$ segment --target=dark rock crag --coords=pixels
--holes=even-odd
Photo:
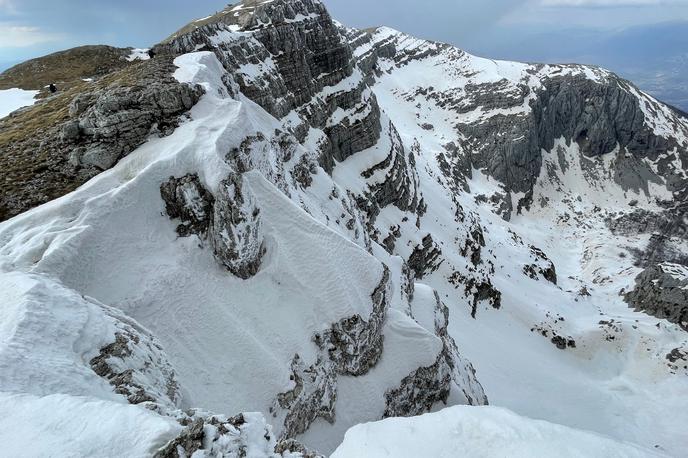
[[[665,319],[680,326],[684,330],[688,331],[688,268],[677,264],[663,263],[646,268],[637,278],[635,289],[625,294],[625,301],[637,311],[641,311],[659,318]]]
[[[257,273],[266,250],[262,236],[261,228],[260,211],[251,197],[250,190],[244,183],[242,175],[234,173],[221,182],[216,198],[202,185],[197,175],[190,174],[180,178],[172,177],[160,187],[161,196],[164,201],[167,214],[171,219],[179,219],[183,222],[177,228],[178,236],[185,237],[195,234],[209,240],[216,259],[234,275],[243,279],[249,279]]]

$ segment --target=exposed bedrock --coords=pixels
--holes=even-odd
[[[434,291],[435,305],[435,334],[442,339],[443,344],[443,348],[441,356],[450,371],[452,380],[455,384],[462,392],[470,405],[488,405],[488,399],[481,384],[476,376],[476,372],[471,362],[464,358],[460,353],[457,345],[455,341],[448,332],[449,318],[449,309],[441,300],[437,291]]]
[[[386,312],[389,307],[391,282],[389,269],[385,266],[382,279],[371,295],[372,303],[372,311],[368,317],[362,317],[358,315],[346,318],[335,324],[321,335],[315,337],[316,343],[322,348],[328,352],[330,360],[335,364],[338,374],[359,376],[365,374],[376,365],[382,353],[384,337],[382,331]]]
[[[280,411],[286,412],[281,438],[292,438],[307,431],[310,426],[317,418],[321,418],[332,424],[335,420],[335,406],[337,399],[337,374],[335,365],[326,357],[317,359],[316,363],[307,368],[298,355],[294,356],[291,366],[290,382],[294,385],[292,389],[286,392],[278,394],[275,405],[271,409],[275,418]]]
[[[90,360],[90,366],[96,374],[105,379],[113,386],[116,393],[126,397],[129,403],[134,404],[149,402],[168,408],[175,408],[179,403],[181,398],[175,372],[158,340],[141,328],[134,322],[122,315],[112,315],[117,330],[114,342],[100,349],[98,355]]]
[[[180,117],[195,105],[203,93],[203,88],[180,83],[172,77],[175,67],[170,56],[163,56],[153,61],[133,65],[101,78],[83,87],[77,87],[48,99],[15,117],[3,119],[1,128],[14,139],[8,144],[2,146],[4,162],[0,159],[0,165],[8,171],[0,198],[0,221],[8,218],[72,191],[102,171],[110,168],[154,135],[160,136],[169,135],[177,127]]]
[[[442,341],[443,347],[434,364],[427,367],[420,367],[402,380],[397,388],[389,390],[385,393],[386,407],[383,417],[406,416],[412,416],[419,415],[428,411],[438,402],[446,403],[452,388],[460,388],[469,405],[488,405],[488,400],[481,385],[477,379],[472,364],[462,357],[454,340],[449,334],[447,329],[449,321],[449,310],[440,300],[438,293],[434,290],[434,332]]]
[[[407,261],[409,267],[414,273],[416,279],[421,279],[426,275],[437,270],[443,261],[441,249],[429,234],[423,238],[422,243],[416,246]]]
[[[612,233],[625,236],[636,236],[640,234],[651,234],[648,244],[643,248],[635,246],[627,248],[636,257],[636,265],[643,268],[666,262],[688,266],[688,254],[683,247],[688,239],[688,204],[684,203],[669,208],[663,211],[654,212],[642,209],[636,209],[631,212],[607,218],[606,223]]]
[[[243,94],[257,103],[276,118],[285,120],[285,124],[300,142],[304,141],[311,128],[322,130],[325,134],[323,141],[319,143],[321,165],[327,172],[331,171],[335,163],[376,144],[380,137],[380,110],[376,99],[359,73],[355,72],[355,63],[350,45],[320,2],[309,0],[263,2],[244,1],[236,13],[226,10],[214,16],[199,27],[182,30],[158,48],[178,54],[204,49],[213,50]],[[229,27],[238,27],[251,34],[239,35],[231,32]],[[262,72],[244,72],[241,68],[261,66]],[[335,87],[347,80],[340,88],[324,90],[329,87]]]
[[[161,185],[160,190],[162,198],[165,203],[167,215],[171,218],[181,220],[181,224],[176,229],[180,237],[186,237],[192,234],[202,235],[206,234],[213,216],[213,208],[215,200],[211,193],[204,188],[196,174],[189,174],[179,178],[172,177],[166,182]]]
[[[663,263],[646,268],[636,279],[635,289],[625,294],[625,301],[637,311],[641,311],[659,318],[665,319],[680,326],[688,332],[688,268],[677,264]]]
[[[216,199],[212,221],[209,231],[209,237],[216,259],[233,274],[244,279],[248,279],[257,273],[266,250],[263,238],[260,210],[252,196],[251,192],[241,174],[232,174],[229,178],[221,182]]]
[[[95,167],[100,170],[109,169],[120,159],[145,142],[154,131],[167,135],[176,127],[178,116],[189,110],[198,100],[203,92],[200,88],[179,83],[170,77],[145,84],[129,87],[116,87],[101,93],[96,92],[81,94],[71,103],[70,112],[77,116],[76,120],[69,122],[62,129],[62,140],[74,145],[69,161],[74,165]]]
[[[606,82],[597,82],[581,75],[548,77],[543,79],[543,87],[530,102],[530,111],[520,115],[496,115],[481,122],[460,125],[458,129],[468,137],[463,147],[474,152],[471,157],[474,167],[487,170],[490,174],[504,183],[508,191],[527,192],[532,189],[539,174],[542,164],[541,150],[552,150],[555,140],[563,137],[578,144],[583,154],[590,157],[611,153],[617,146],[637,158],[646,158],[653,160],[679,146],[675,139],[659,137],[646,124],[640,100],[632,92],[630,84],[614,75]],[[651,177],[639,180],[627,178],[635,175],[619,169],[614,178],[624,189],[647,190],[647,182]],[[634,168],[643,165],[628,163],[629,167]],[[679,154],[685,157],[688,153],[683,149]],[[490,91],[483,94],[489,98]]]
[[[530,252],[534,262],[526,265],[522,268],[524,273],[531,278],[537,279],[541,276],[546,280],[556,285],[557,283],[557,278],[556,269],[553,263],[542,250],[530,244]]]
[[[483,170],[504,183],[506,192],[527,193],[532,190],[542,167],[542,150],[551,151],[556,140],[562,138],[578,144],[582,153],[590,158],[610,153],[618,147],[631,156],[619,155],[613,178],[625,189],[648,192],[648,181],[658,181],[655,173],[641,160],[647,158],[656,163],[657,170],[672,191],[680,191],[688,186],[688,180],[675,174],[671,165],[673,153],[684,164],[688,163],[688,149],[672,136],[660,136],[646,123],[646,117],[665,117],[676,133],[688,131],[680,115],[646,98],[630,83],[615,75],[591,67],[584,72],[582,66],[558,66],[546,74],[537,74],[548,67],[533,64],[522,81],[501,80],[488,83],[468,83],[459,90],[453,88],[445,91],[430,87],[419,87],[408,96],[426,98],[438,106],[462,115],[471,112],[484,112],[476,121],[460,122],[456,127],[461,139],[461,145],[447,144],[447,157],[442,158],[443,172],[461,186],[465,187],[464,175],[470,177],[472,168]],[[383,38],[373,38],[373,33],[347,29],[348,38],[359,51],[356,60],[370,82],[382,75],[378,66],[380,59],[390,59],[395,67],[403,67],[407,62],[442,53],[446,60],[461,60],[466,56],[463,52],[438,43],[426,42],[417,46],[396,46],[408,36],[391,34]],[[535,78],[539,81],[535,87],[531,84]]]
[[[298,456],[305,458],[321,458],[322,456],[309,450],[295,440],[278,441],[273,432],[271,427],[260,414],[254,413],[239,414],[233,417],[212,414],[198,410],[192,410],[188,412],[176,412],[177,421],[184,427],[177,437],[169,442],[154,454],[154,458],[187,458],[192,456],[197,458],[224,457],[254,457],[285,458]]]
[[[385,392],[386,407],[383,418],[420,415],[428,411],[438,402],[446,403],[451,389],[451,373],[442,354],[433,365],[419,368],[402,380],[397,388]]]
[[[192,174],[179,178],[172,177],[166,182],[162,183],[160,188],[168,216],[172,219],[180,219],[182,223],[177,228],[177,233],[183,237],[195,234],[209,241],[216,259],[234,275],[243,279],[249,279],[257,273],[266,250],[263,237],[260,210],[243,178],[243,174],[232,172],[229,177],[221,182],[215,197],[203,187],[197,175]]]
[[[363,376],[378,363],[383,351],[383,339],[382,328],[389,305],[391,283],[389,270],[385,267],[381,281],[371,294],[372,308],[371,314],[366,317],[355,315],[344,319],[332,325],[327,331],[314,335],[314,342],[319,348],[319,356],[314,364],[307,366],[297,354],[291,362],[290,389],[278,394],[271,409],[272,416],[284,424],[280,438],[292,438],[307,431],[311,424],[319,417],[331,423],[335,422],[335,411],[337,399],[337,375]]]

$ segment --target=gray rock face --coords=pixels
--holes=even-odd
[[[402,211],[416,213],[418,218],[422,217],[426,210],[424,201],[419,188],[419,180],[415,166],[415,154],[420,154],[419,145],[415,144],[411,151],[406,151],[396,128],[390,121],[387,128],[391,145],[389,153],[383,161],[364,171],[361,175],[365,178],[369,178],[381,171],[385,171],[385,179],[370,187],[368,192],[358,198],[358,204],[368,217],[369,228],[373,225],[381,210],[389,205],[393,205]]]
[[[326,137],[320,145],[320,163],[326,171],[332,171],[335,161],[341,161],[353,154],[375,145],[380,137],[380,111],[375,97],[368,88],[366,83],[354,73],[355,64],[350,45],[320,2],[311,0],[276,1],[263,3],[244,1],[237,15],[226,10],[215,16],[205,24],[186,33],[178,33],[158,48],[177,54],[203,49],[212,49],[238,86],[240,91],[278,119],[282,119],[291,113],[296,115],[295,120],[289,121],[291,131],[299,141],[303,141],[312,127],[324,131]],[[251,34],[220,43],[213,37],[229,33],[229,25],[238,27]],[[259,75],[249,76],[239,70],[244,65],[255,65],[261,63],[270,68]],[[349,78],[353,83],[349,88],[323,92],[324,88],[336,85]]]
[[[606,220],[607,225],[613,234],[618,234],[626,236],[633,236],[641,234],[652,234],[646,247],[642,248],[634,247],[629,247],[629,251],[633,253],[639,266],[646,267],[665,262],[673,263],[688,266],[688,255],[681,244],[688,239],[688,204],[679,204],[661,212],[652,212],[642,209],[637,209],[630,213],[625,213],[620,216],[611,217]]]
[[[455,341],[448,332],[449,318],[449,310],[445,304],[440,300],[439,294],[435,290],[435,333],[443,341],[443,349],[440,356],[444,361],[451,375],[451,379],[454,383],[462,392],[470,405],[488,405],[489,403],[482,386],[476,376],[476,372],[471,363],[462,356]],[[441,359],[438,363],[442,364]]]
[[[677,264],[663,263],[649,267],[636,278],[636,285],[634,290],[629,292],[625,295],[625,301],[637,311],[641,311],[677,324],[688,332],[688,268]]]
[[[318,417],[331,423],[335,422],[335,410],[337,399],[337,379],[339,375],[360,376],[365,375],[380,359],[383,349],[383,339],[382,328],[388,308],[391,284],[389,270],[385,268],[381,281],[371,295],[373,309],[370,316],[365,319],[358,315],[352,316],[332,325],[330,329],[313,337],[320,350],[320,355],[314,364],[307,368],[298,354],[292,359],[290,381],[293,387],[289,390],[278,394],[271,411],[274,418],[282,418],[284,427],[281,434],[282,439],[292,438],[307,431],[310,426]]]
[[[416,416],[429,411],[436,403],[441,402],[446,404],[450,391],[451,376],[443,356],[441,354],[436,363],[431,366],[419,368],[401,381],[400,386],[385,393],[386,407],[383,418],[393,417]]]
[[[201,88],[179,83],[172,77],[173,67],[170,62],[146,76],[138,84],[131,86],[115,86],[102,91],[80,94],[72,102],[70,109],[71,120],[62,127],[62,140],[75,151],[70,160],[77,166],[94,167],[100,170],[106,170],[143,143],[154,132],[169,134],[176,126],[178,117],[192,108],[203,93]]]
[[[29,209],[69,193],[102,171],[109,168],[144,142],[152,135],[168,135],[177,126],[179,117],[190,109],[200,98],[203,89],[179,83],[171,76],[175,69],[171,57],[163,55],[153,60],[127,66],[127,62],[123,60],[125,67],[83,86],[81,94],[77,92],[78,86],[49,98],[18,116],[2,119],[0,123],[2,132],[23,132],[11,141],[0,146],[3,153],[0,166],[9,171],[5,180],[0,180],[0,222]]]
[[[160,186],[161,195],[165,203],[167,215],[173,219],[179,219],[183,222],[176,228],[179,236],[184,237],[194,234],[203,235],[207,233],[213,215],[214,197],[202,185],[197,175],[191,174],[177,179],[172,177]]]
[[[471,316],[476,319],[478,306],[481,302],[485,302],[495,309],[501,308],[501,299],[502,295],[500,291],[496,289],[492,283],[490,278],[481,278],[467,277],[455,271],[448,279],[450,283],[454,285],[458,289],[463,288],[465,297],[472,299],[472,303]]]
[[[248,279],[257,273],[266,250],[261,227],[260,210],[257,206],[248,187],[240,174],[234,174],[221,183],[215,203],[213,216],[209,231],[209,237],[216,259],[233,274],[244,279]]]
[[[414,273],[416,279],[421,279],[427,274],[437,270],[442,261],[441,253],[441,249],[434,241],[431,235],[429,234],[423,238],[422,243],[415,247],[407,262],[409,267]]]
[[[181,398],[174,370],[168,360],[162,348],[155,338],[123,321],[118,321],[116,325],[119,329],[114,342],[100,349],[99,355],[90,360],[90,364],[95,373],[107,380],[114,388],[116,393],[125,396],[131,404],[139,404],[147,402],[152,402],[158,405],[173,408],[177,405]]]
[[[479,113],[455,124],[460,144],[448,143],[439,158],[444,174],[463,189],[474,168],[483,170],[503,183],[509,198],[512,192],[527,193],[519,207],[528,207],[532,198],[528,195],[533,188],[543,164],[541,150],[551,151],[557,139],[564,138],[569,144],[577,143],[583,156],[593,157],[612,153],[617,147],[624,153],[618,155],[613,178],[626,190],[648,191],[648,182],[666,182],[672,191],[680,192],[688,187],[688,182],[669,165],[677,158],[684,164],[688,163],[688,145],[681,143],[680,135],[688,133],[688,129],[681,116],[644,97],[632,84],[612,74],[596,68],[571,65],[546,66],[530,65],[525,68],[521,81],[504,79],[492,82],[468,83],[460,87],[446,89],[418,86],[403,94],[410,101],[418,99],[459,115]],[[383,59],[385,71],[391,73],[411,62],[438,55],[450,66],[452,61],[459,63],[453,70],[470,80],[473,68],[462,66],[468,56],[464,52],[442,44],[416,41],[404,35],[382,34],[379,38],[372,33],[348,30],[347,37],[358,50],[359,67],[365,71],[367,80],[371,82],[384,75],[380,63]],[[657,134],[650,125],[652,117],[666,119],[675,134]],[[658,167],[655,172],[644,161],[646,157]],[[511,209],[505,208],[499,211],[507,220]],[[419,124],[424,130],[430,127]]]
[[[292,373],[290,380],[294,386],[292,390],[278,394],[276,404],[272,409],[275,416],[280,408],[287,412],[284,422],[284,428],[281,435],[282,438],[292,438],[307,431],[311,424],[319,417],[331,423],[335,421],[335,406],[337,398],[337,377],[334,363],[322,357],[312,366],[306,367],[298,355],[294,356],[291,367]]]
[[[177,228],[177,232],[182,238],[194,234],[209,239],[216,259],[234,275],[243,279],[249,279],[257,273],[266,250],[261,229],[260,211],[253,199],[249,188],[244,184],[243,175],[233,171],[228,178],[222,181],[216,197],[203,187],[197,175],[192,174],[179,178],[171,177],[168,181],[161,184],[160,191],[169,217],[183,221]]]
[[[553,263],[541,249],[531,245],[530,250],[531,254],[535,259],[535,263],[528,264],[523,267],[523,272],[531,278],[537,279],[541,276],[550,282],[556,285],[557,283],[557,278],[556,269]]]
[[[371,315],[365,318],[358,315],[347,318],[334,325],[320,336],[316,336],[316,343],[328,352],[330,359],[335,365],[338,373],[357,376],[366,374],[372,367],[376,365],[383,351],[383,340],[382,328],[389,303],[390,290],[391,286],[389,270],[386,266],[382,278],[371,296],[373,307]]]
[[[543,79],[544,86],[530,103],[531,111],[526,115],[515,116],[497,115],[485,121],[459,126],[459,130],[467,135],[468,140],[463,146],[474,153],[471,157],[475,168],[486,170],[505,185],[508,191],[527,192],[531,190],[542,168],[541,150],[552,150],[555,139],[564,138],[578,143],[583,154],[592,157],[610,153],[618,146],[638,158],[647,157],[653,159],[677,146],[676,140],[659,137],[643,122],[645,118],[638,99],[630,93],[630,84],[614,76],[609,81],[597,82],[581,76],[554,77]],[[495,108],[506,108],[522,104],[525,96],[530,90],[526,87],[516,97],[492,98],[491,93],[501,94],[498,86],[491,89],[480,88],[479,102]],[[625,176],[620,168],[615,178],[625,189],[647,189],[647,179],[636,182]]]
[[[176,412],[177,419],[184,428],[180,434],[154,454],[154,458],[187,458],[192,456],[201,458],[222,457],[243,457],[250,456],[272,458],[292,458],[296,457],[311,458],[322,458],[322,456],[309,450],[295,440],[278,441],[273,433],[271,428],[259,414],[240,414],[233,417],[227,417],[223,415],[215,415],[197,410],[192,410],[186,413]]]

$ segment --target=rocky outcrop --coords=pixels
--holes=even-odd
[[[511,69],[518,72],[507,78],[497,79],[477,69],[482,63],[471,64],[478,59],[450,46],[417,39],[385,28],[364,32],[349,30],[347,36],[355,48],[360,67],[370,82],[382,79],[411,62],[426,60],[429,66],[444,65],[458,76],[456,85],[416,86],[395,95],[412,104],[427,102],[441,110],[453,112],[458,120],[454,127],[458,141],[448,142],[438,158],[443,172],[456,188],[466,188],[466,179],[471,177],[473,169],[480,169],[503,183],[507,196],[503,202],[510,205],[511,193],[526,193],[519,207],[527,209],[532,198],[529,194],[538,179],[543,164],[542,151],[551,151],[558,139],[564,139],[568,145],[576,143],[585,157],[601,156],[619,150],[612,178],[624,189],[649,193],[649,183],[666,183],[671,191],[679,192],[688,186],[688,181],[670,165],[675,161],[688,162],[687,126],[681,115],[649,98],[627,81],[601,69],[576,65],[524,65]],[[498,212],[507,220],[512,212],[500,204]],[[653,127],[658,123],[666,123],[670,128],[663,131]],[[433,127],[419,121],[419,127],[427,130]],[[653,165],[645,163],[647,158]]]
[[[460,354],[458,347],[455,341],[448,332],[449,320],[449,309],[441,300],[437,291],[434,291],[435,303],[435,333],[442,340],[443,348],[441,355],[451,375],[451,379],[462,392],[470,405],[488,405],[488,399],[481,384],[477,379],[476,372],[472,364]]]
[[[642,209],[636,209],[631,212],[607,218],[606,223],[612,233],[627,236],[635,236],[641,234],[652,234],[648,243],[644,248],[635,247],[629,247],[629,251],[635,255],[637,266],[648,267],[658,263],[666,262],[688,266],[688,257],[681,243],[688,240],[688,204],[683,203],[658,212],[653,212]]]
[[[370,315],[364,318],[359,315],[347,318],[335,324],[321,335],[315,337],[316,343],[322,348],[327,350],[330,360],[334,363],[338,373],[345,375],[351,375],[358,376],[366,374],[378,361],[382,354],[384,337],[382,331],[386,312],[389,306],[391,282],[389,269],[385,266],[382,279],[371,295],[372,303],[372,311]]]
[[[434,333],[442,340],[442,349],[437,358],[435,363],[430,366],[419,368],[404,378],[396,388],[389,390],[385,393],[386,408],[383,417],[408,416],[420,415],[430,410],[438,402],[446,403],[452,389],[460,389],[469,405],[488,405],[488,400],[481,385],[477,379],[472,364],[462,357],[454,340],[448,333],[449,315],[449,310],[441,301],[438,293],[434,290]]]
[[[266,251],[261,228],[260,210],[252,197],[250,189],[245,183],[242,174],[231,172],[229,177],[221,182],[215,198],[202,184],[197,175],[191,174],[179,178],[171,177],[168,181],[161,184],[160,191],[168,216],[173,219],[179,219],[183,222],[177,227],[177,232],[182,238],[194,234],[209,239],[215,258],[234,275],[243,279],[251,278],[258,272],[263,257]]]
[[[386,407],[382,418],[420,415],[429,411],[438,401],[446,404],[451,388],[451,376],[443,356],[439,355],[437,362],[431,366],[419,368],[401,381],[400,386],[385,393],[385,399]]]
[[[453,284],[458,289],[463,288],[465,297],[470,299],[471,305],[471,316],[476,319],[478,305],[484,301],[495,309],[501,308],[501,299],[502,295],[500,291],[496,289],[489,277],[468,277],[458,272],[454,272],[448,279],[449,283]]]
[[[168,68],[169,73],[164,76],[156,71],[153,77],[147,76],[138,84],[130,86],[118,86],[106,90],[83,93],[77,96],[72,102],[69,109],[71,120],[63,126],[61,134],[62,141],[71,147],[70,162],[76,167],[94,167],[100,170],[109,169],[120,159],[145,142],[152,133],[167,135],[176,127],[178,117],[192,108],[203,93],[202,89],[177,82],[171,75],[173,68]]]
[[[582,75],[548,76],[542,79],[542,87],[531,95],[530,110],[522,115],[495,115],[486,120],[458,126],[459,130],[466,135],[465,149],[474,152],[471,156],[475,168],[485,170],[503,183],[508,191],[528,193],[533,187],[542,167],[541,150],[551,151],[556,139],[563,138],[570,142],[576,142],[584,155],[591,157],[610,153],[617,147],[638,159],[646,158],[653,160],[679,146],[675,139],[659,137],[646,123],[641,103],[629,83],[608,73],[603,79],[595,80]],[[619,162],[614,179],[625,189],[648,192],[648,180],[657,181],[649,169],[636,174],[625,169],[639,170],[643,164],[627,162],[626,166]],[[519,97],[494,101],[499,108],[515,107],[523,103],[523,96]],[[523,91],[530,92],[528,86],[522,86]],[[491,90],[483,93],[490,98]]]
[[[291,372],[290,381],[294,387],[289,391],[278,394],[275,406],[271,408],[274,417],[281,411],[286,412],[283,429],[281,434],[281,438],[292,438],[307,431],[310,426],[317,418],[321,418],[333,424],[335,418],[335,406],[337,398],[337,376],[334,364],[326,358],[319,358],[313,366],[306,367],[297,354],[291,363]]]
[[[625,294],[625,301],[637,311],[641,311],[677,324],[688,332],[688,268],[677,264],[663,263],[648,267],[636,279],[635,289]]]
[[[229,178],[223,181],[220,185],[216,199],[212,221],[210,228],[210,240],[216,259],[233,274],[243,279],[248,279],[257,273],[266,250],[261,227],[260,210],[252,197],[251,191],[240,174],[232,174]]]
[[[417,225],[421,224],[418,219],[424,215],[426,208],[419,186],[419,180],[415,167],[416,163],[414,154],[420,154],[420,146],[416,143],[408,153],[403,144],[396,128],[390,120],[384,132],[389,137],[390,149],[385,159],[372,167],[362,172],[361,176],[367,179],[374,178],[367,192],[358,198],[358,204],[368,217],[369,227],[373,226],[381,210],[388,206],[393,205],[401,211],[417,214]],[[384,173],[384,178],[380,180],[379,176]]]
[[[138,404],[150,402],[169,408],[177,406],[181,398],[175,372],[161,346],[153,336],[129,323],[122,318],[114,316],[117,329],[114,342],[100,349],[98,355],[90,360],[90,365],[94,372],[108,381],[114,388],[116,393],[126,397],[130,404]]]
[[[203,235],[207,233],[213,214],[214,198],[211,193],[204,188],[197,174],[189,174],[179,178],[172,177],[160,187],[161,196],[164,201],[167,215],[173,219],[178,219],[182,222],[177,228],[177,232],[181,238],[192,234]]]
[[[556,269],[553,263],[542,250],[530,244],[530,252],[535,261],[534,263],[528,264],[523,267],[523,273],[530,277],[530,278],[537,279],[541,276],[546,280],[556,285],[557,283],[557,278]]]
[[[128,66],[88,83],[79,80],[79,84],[50,97],[16,116],[0,120],[0,167],[7,172],[0,179],[0,221],[8,218],[72,191],[103,170],[108,169],[154,135],[168,135],[176,128],[179,118],[197,102],[202,94],[202,88],[179,83],[171,76],[175,69],[171,56],[161,56],[156,59]]]
[[[416,246],[407,261],[408,266],[414,273],[416,279],[421,279],[426,275],[438,269],[440,264],[443,262],[441,249],[434,241],[431,235],[429,234],[423,238],[422,243]]]
[[[215,415],[197,410],[192,410],[187,413],[177,412],[177,419],[184,428],[178,436],[155,453],[154,458],[185,458],[193,456],[202,458],[221,457],[315,458],[322,458],[316,453],[310,451],[295,440],[277,441],[271,427],[260,414],[252,413],[245,413],[230,417]]]
[[[325,135],[320,145],[319,163],[327,171],[331,171],[336,161],[341,161],[353,154],[375,145],[380,137],[380,112],[376,98],[355,68],[351,47],[320,1],[312,0],[260,2],[246,0],[204,21],[200,26],[186,27],[155,49],[180,54],[201,49],[212,49],[242,93],[278,119],[283,119],[287,128],[300,142],[304,141],[311,128],[321,130]],[[257,65],[263,69],[259,73],[242,70]],[[250,33],[239,35],[231,32],[237,28]]]
[[[378,363],[383,351],[383,335],[382,330],[391,294],[391,284],[389,268],[385,267],[380,282],[371,294],[372,308],[371,314],[364,318],[358,315],[346,318],[335,324],[325,331],[314,336],[314,341],[319,348],[320,353],[315,363],[307,367],[297,354],[291,362],[290,390],[278,394],[271,409],[272,417],[280,419],[284,426],[280,437],[287,439],[304,433],[317,418],[321,418],[331,423],[335,422],[335,410],[337,398],[337,375],[362,376]]]

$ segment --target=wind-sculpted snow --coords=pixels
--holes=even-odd
[[[3,259],[8,270],[36,270],[52,278],[56,288],[70,288],[124,311],[158,338],[166,352],[152,355],[143,369],[125,362],[144,341],[125,329],[89,349],[87,372],[111,394],[133,403],[153,403],[161,417],[172,415],[173,405],[198,407],[215,413],[259,411],[274,421],[275,436],[286,439],[305,433],[317,418],[335,422],[337,428],[321,436],[317,445],[331,451],[346,429],[362,419],[373,420],[383,417],[385,405],[367,400],[382,397],[412,371],[437,359],[443,346],[419,344],[437,338],[407,317],[392,320],[415,331],[388,337],[389,307],[403,300],[397,282],[407,281],[400,271],[393,279],[387,269],[368,252],[373,250],[364,216],[349,192],[332,181],[303,146],[281,128],[278,120],[232,89],[233,84],[212,52],[200,52],[179,57],[177,77],[186,83],[203,86],[206,94],[189,114],[190,119],[169,136],[152,141],[69,196],[10,221],[0,229]],[[166,375],[171,367],[175,378],[154,380],[149,391],[136,372]],[[353,392],[345,390],[343,404],[338,393],[348,382],[357,385]],[[208,454],[220,448],[202,440]],[[306,181],[300,171],[305,162],[308,172]],[[223,433],[211,442],[225,442]],[[38,228],[27,234],[26,225]],[[347,414],[354,408],[360,417]]]
[[[506,406],[524,416],[539,418],[677,455],[686,448],[686,334],[663,303],[682,299],[680,281],[639,277],[644,301],[661,298],[662,308],[643,307],[657,316],[631,310],[621,296],[632,297],[635,277],[661,262],[684,263],[687,129],[686,119],[607,71],[591,67],[530,65],[477,58],[451,46],[420,40],[386,28],[360,32],[336,24],[318,0],[245,1],[187,26],[153,49],[157,57],[136,66],[151,69],[144,82],[166,69],[162,85],[119,91],[110,114],[104,93],[74,99],[74,117],[95,120],[89,130],[64,129],[64,141],[127,143],[103,156],[102,172],[73,192],[0,224],[0,292],[9,304],[0,323],[0,391],[12,393],[11,405],[44,406],[56,394],[78,410],[102,400],[104,412],[140,421],[151,437],[132,445],[129,454],[105,438],[93,439],[105,449],[132,456],[313,456],[334,451],[350,427],[392,416],[409,416],[459,404]],[[164,117],[143,115],[142,123],[118,120],[121,107],[147,111],[149,100],[160,100]],[[548,427],[527,430],[564,440],[584,433]],[[68,423],[70,432],[100,416],[85,415]],[[135,437],[124,420],[112,437]],[[485,435],[491,423],[480,420],[475,429]],[[55,453],[72,454],[67,441]],[[596,445],[614,443],[594,435]],[[151,121],[163,130],[153,136]]]
[[[523,457],[557,456],[564,457],[593,456],[605,456],[622,458],[637,457],[661,457],[666,455],[649,449],[638,447],[628,443],[614,441],[589,432],[578,431],[555,424],[523,418],[507,410],[494,407],[471,408],[456,407],[410,419],[395,418],[358,426],[347,432],[344,442],[333,454],[331,458],[357,458],[361,457],[380,458],[412,458],[420,456],[462,456],[501,457],[505,455]]]

